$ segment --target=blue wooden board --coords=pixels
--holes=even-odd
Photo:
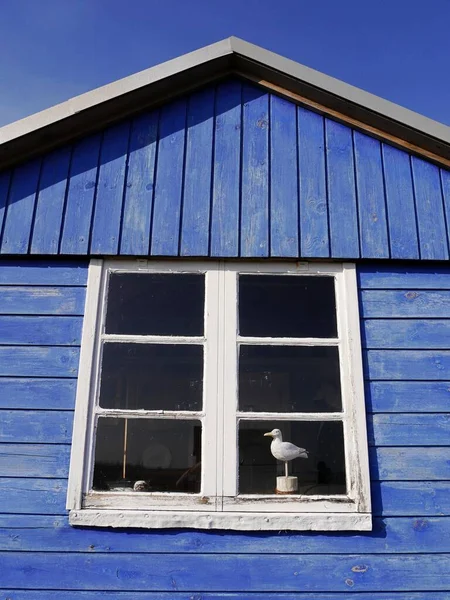
[[[73,415],[72,411],[18,410],[0,410],[0,443],[52,443],[56,444],[65,443],[70,443],[72,437]]]
[[[0,175],[0,230],[5,220],[0,252],[9,254],[58,253],[65,255],[108,254],[169,256],[264,257],[269,253],[274,257],[355,258],[447,259],[450,216],[450,172],[359,132],[246,81],[232,78],[169,101],[157,110],[145,112],[41,157],[43,166],[40,178],[40,158]],[[72,155],[67,177],[67,155]]]
[[[362,337],[363,347],[370,349],[384,348],[399,349],[448,349],[450,337],[450,320],[441,319],[365,319],[362,329]]]
[[[13,174],[9,192],[8,203],[6,208],[0,252],[4,254],[24,254],[28,253],[29,249],[36,196],[38,187],[41,165],[41,159],[36,159],[18,167]]]
[[[374,381],[367,384],[366,389],[366,400],[367,410],[374,412],[401,412],[418,413],[448,412],[450,404],[450,381]]]
[[[368,415],[368,439],[370,445],[380,446],[418,446],[422,447],[431,446],[445,446],[450,445],[450,414],[391,414]]]
[[[60,249],[61,254],[87,254],[89,249],[89,239],[94,200],[97,182],[98,165],[102,136],[97,134],[83,139],[78,143],[73,148],[63,228]]]
[[[160,115],[158,156],[154,200],[151,245],[151,253],[155,255],[168,256],[176,256],[179,252],[179,241],[182,195],[183,189],[183,173],[186,125],[186,100],[182,99],[163,108]]]
[[[385,481],[381,482],[372,482],[371,486],[372,494],[372,507],[374,516],[393,517],[399,517],[411,515],[417,518],[440,515],[445,516],[450,514],[450,482],[432,481]]]
[[[69,347],[29,346],[0,346],[0,376],[19,377],[76,377],[78,369],[79,355],[79,348]]]
[[[232,81],[220,84],[216,91],[216,99],[215,103],[216,113],[214,133],[214,145],[212,199],[212,218],[210,238],[210,255],[216,257],[234,257],[239,256],[239,234],[241,135],[242,124],[241,119],[242,87],[240,82]]]
[[[270,256],[275,257],[299,257],[299,210],[297,164],[297,137],[296,108],[294,104],[284,99],[273,95],[270,99],[270,157],[271,165],[270,188]]]
[[[358,284],[361,289],[432,289],[441,290],[450,289],[450,268],[446,267],[441,264],[439,266],[427,265],[426,267],[417,265],[411,266],[405,263],[400,267],[396,264],[380,265],[379,263],[366,263],[358,265]]]
[[[448,380],[450,371],[450,351],[446,350],[370,350],[365,352],[363,357],[365,366],[365,376],[371,380],[385,380],[390,381],[395,380],[424,381],[429,380],[444,381]]]
[[[147,255],[149,251],[151,220],[154,190],[158,121],[158,113],[143,114],[132,122],[127,174],[125,191],[120,253],[126,255]]]
[[[87,282],[87,277],[88,265],[87,261],[75,261],[71,262],[62,260],[52,261],[12,259],[2,259],[0,262],[0,285],[32,285],[85,286]]]
[[[384,176],[385,180],[387,208],[391,254],[391,258],[400,258],[419,259],[419,253],[418,236],[412,178],[410,157],[408,153],[383,143]]]
[[[0,377],[0,408],[23,409],[73,410],[75,403],[75,394],[77,381],[74,379],[64,379],[40,377],[34,379],[32,376],[28,378]]]
[[[99,169],[91,236],[90,249],[90,254],[117,254],[119,247],[119,241],[124,189],[127,153],[129,141],[130,123],[124,122],[107,129],[103,136],[99,165]]]
[[[184,186],[180,252],[181,256],[208,256],[210,223],[210,205],[212,174],[214,113],[215,94],[214,89],[208,88],[189,97],[187,117],[186,146],[186,158],[184,174]]]
[[[376,481],[450,481],[450,447],[390,447],[370,448],[369,453],[371,468],[371,480]]]
[[[389,258],[389,244],[387,226],[383,171],[380,142],[355,130],[354,135],[355,167],[358,202],[358,209],[361,245],[361,256],[375,258]]]
[[[85,287],[79,287],[22,286],[0,286],[0,314],[7,315],[60,315],[83,316],[84,312],[85,296]]]
[[[98,600],[102,598],[109,600],[244,600],[241,592],[234,593],[224,592],[204,592],[198,593],[173,591],[169,592],[129,592],[67,591],[47,590],[43,591],[35,590],[0,590],[9,600]],[[332,592],[328,593],[306,593],[300,592],[290,593],[264,592],[263,600],[343,600],[342,594]],[[357,600],[430,600],[429,592],[398,592],[394,594],[387,592],[371,592],[367,593],[358,593]],[[261,600],[261,592],[245,592],[245,600]],[[433,600],[448,600],[448,593],[433,591]]]
[[[36,515],[66,515],[66,508],[67,480],[63,479],[28,478],[14,477],[3,477],[1,481],[0,498],[0,513],[8,513],[3,518],[9,529],[7,534],[5,528],[3,531],[11,541],[18,540],[13,514],[29,514],[34,522],[30,522],[28,526],[38,533],[41,529],[41,525],[37,522],[42,518]],[[43,538],[39,545],[40,549],[48,547],[48,543]],[[55,522],[54,517],[50,523]],[[0,529],[0,539],[2,534]],[[68,525],[67,529],[71,529]]]
[[[26,514],[0,517],[0,551],[34,552],[39,551],[63,552],[118,553],[159,553],[163,547],[166,553],[195,554],[305,554],[404,553],[409,554],[450,552],[450,517],[374,518],[373,532],[337,532],[332,535],[318,532],[222,532],[174,530],[166,531],[156,530],[152,531],[128,530],[119,532],[103,528],[82,529],[70,527],[65,516],[55,517]],[[57,493],[64,499],[65,480],[29,479],[29,483],[36,491],[48,485],[49,491],[48,503],[44,505],[38,493],[34,494],[44,511],[43,515],[58,515],[54,512],[62,503],[57,502]],[[25,491],[20,480],[14,479],[8,481],[20,506],[24,505],[19,493]]]
[[[360,253],[359,244],[358,221],[356,198],[356,190],[352,130],[342,124],[326,119],[325,133],[326,137],[327,180],[328,188],[329,216],[331,246],[331,256],[339,258],[359,257]]]
[[[419,318],[427,317],[434,318],[450,318],[450,290],[435,291],[408,289],[403,290],[363,290],[360,295],[362,304],[361,313],[364,318],[396,317]]]
[[[300,238],[301,249],[300,255],[304,257],[326,257],[330,256],[328,224],[328,207],[326,183],[324,121],[322,116],[299,106],[297,110],[298,118],[298,147],[299,161],[298,165],[299,179]]]
[[[444,213],[443,200],[439,169],[438,167],[413,155],[411,159],[414,187],[421,258],[431,260],[447,260],[449,256],[448,250],[447,235]]]
[[[68,474],[70,451],[70,445],[52,444],[12,444],[4,443],[0,445],[0,477],[39,478],[67,478]]]
[[[12,315],[4,316],[0,315],[0,344],[11,345],[80,345],[81,339],[82,321],[82,317],[74,317],[32,316],[20,316]]]
[[[71,148],[64,148],[53,152],[45,157],[42,167],[36,204],[36,208],[31,243],[31,254],[58,254],[62,225],[71,156]]]
[[[354,592],[361,591],[414,590],[421,586],[429,591],[450,590],[450,555],[440,554],[383,555],[371,554],[341,556],[337,555],[215,555],[184,555],[182,560],[175,554],[126,554],[17,553],[0,553],[0,561],[3,569],[2,584],[3,588],[16,588],[19,584],[29,589],[67,589],[143,591],[201,591],[207,589],[211,591],[324,591]]]
[[[241,222],[240,226],[241,238],[241,257],[267,257],[269,253],[269,108],[268,95],[253,86],[243,85],[242,147],[242,161],[246,168],[242,170]]]

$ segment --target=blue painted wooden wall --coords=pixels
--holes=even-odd
[[[179,531],[118,531],[69,528],[65,504],[75,387],[88,263],[47,259],[47,263],[13,259],[0,262],[0,598],[14,600],[240,600],[343,600],[354,596],[359,600],[448,600],[450,585],[450,355],[450,269],[419,266],[404,267],[361,265],[359,273],[374,516],[374,531],[362,534],[242,533]]]
[[[430,163],[249,84],[233,79],[169,103],[157,110],[114,125],[104,131],[0,174],[0,254],[125,255],[243,257],[301,257],[428,259],[445,260],[449,258],[448,223],[450,216],[450,173]]]

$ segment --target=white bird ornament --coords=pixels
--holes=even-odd
[[[272,431],[264,434],[264,436],[272,437],[273,439],[270,447],[272,455],[278,460],[285,462],[285,476],[288,477],[288,462],[299,457],[304,458],[308,458],[308,452],[303,448],[301,448],[289,442],[283,442],[282,437],[282,432],[278,429],[273,429]]]

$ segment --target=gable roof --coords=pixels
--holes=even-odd
[[[423,116],[271,52],[234,37],[224,40],[76,97],[68,101],[6,126],[0,129],[0,168],[6,167],[97,130],[122,118],[156,106],[169,99],[210,82],[236,73],[278,93],[292,98],[374,135],[398,145],[405,146],[412,152],[424,155],[438,163],[450,166],[450,128]]]

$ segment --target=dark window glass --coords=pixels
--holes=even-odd
[[[338,347],[303,347],[267,345],[262,346],[250,345],[241,345],[239,363],[239,411],[294,412],[333,412],[342,410],[340,383]]]
[[[276,489],[276,476],[284,476],[284,463],[275,459],[270,450],[272,438],[262,435],[274,429],[281,429],[283,441],[287,441],[307,450],[308,458],[296,458],[289,462],[289,475],[298,477],[298,494],[309,495],[346,494],[345,458],[344,451],[343,427],[341,421],[327,422],[248,421],[242,420],[239,427],[239,494],[274,494]]]
[[[157,410],[186,410],[195,411],[202,410],[203,346],[178,344],[139,344],[110,342],[104,344],[101,375],[100,406],[106,408],[132,410],[136,409]]]
[[[194,493],[199,493],[201,484],[201,422],[196,420],[132,419],[99,417],[96,440],[93,490],[131,491],[138,481],[136,493],[140,491]]]
[[[120,273],[111,273],[109,281],[105,333],[145,335],[183,335],[188,336],[203,335],[204,327],[204,275],[198,274]]]
[[[334,278],[329,276],[317,277],[308,276],[266,275],[240,275],[239,280],[239,331],[242,336],[277,337],[337,337],[335,296],[334,287]]]

